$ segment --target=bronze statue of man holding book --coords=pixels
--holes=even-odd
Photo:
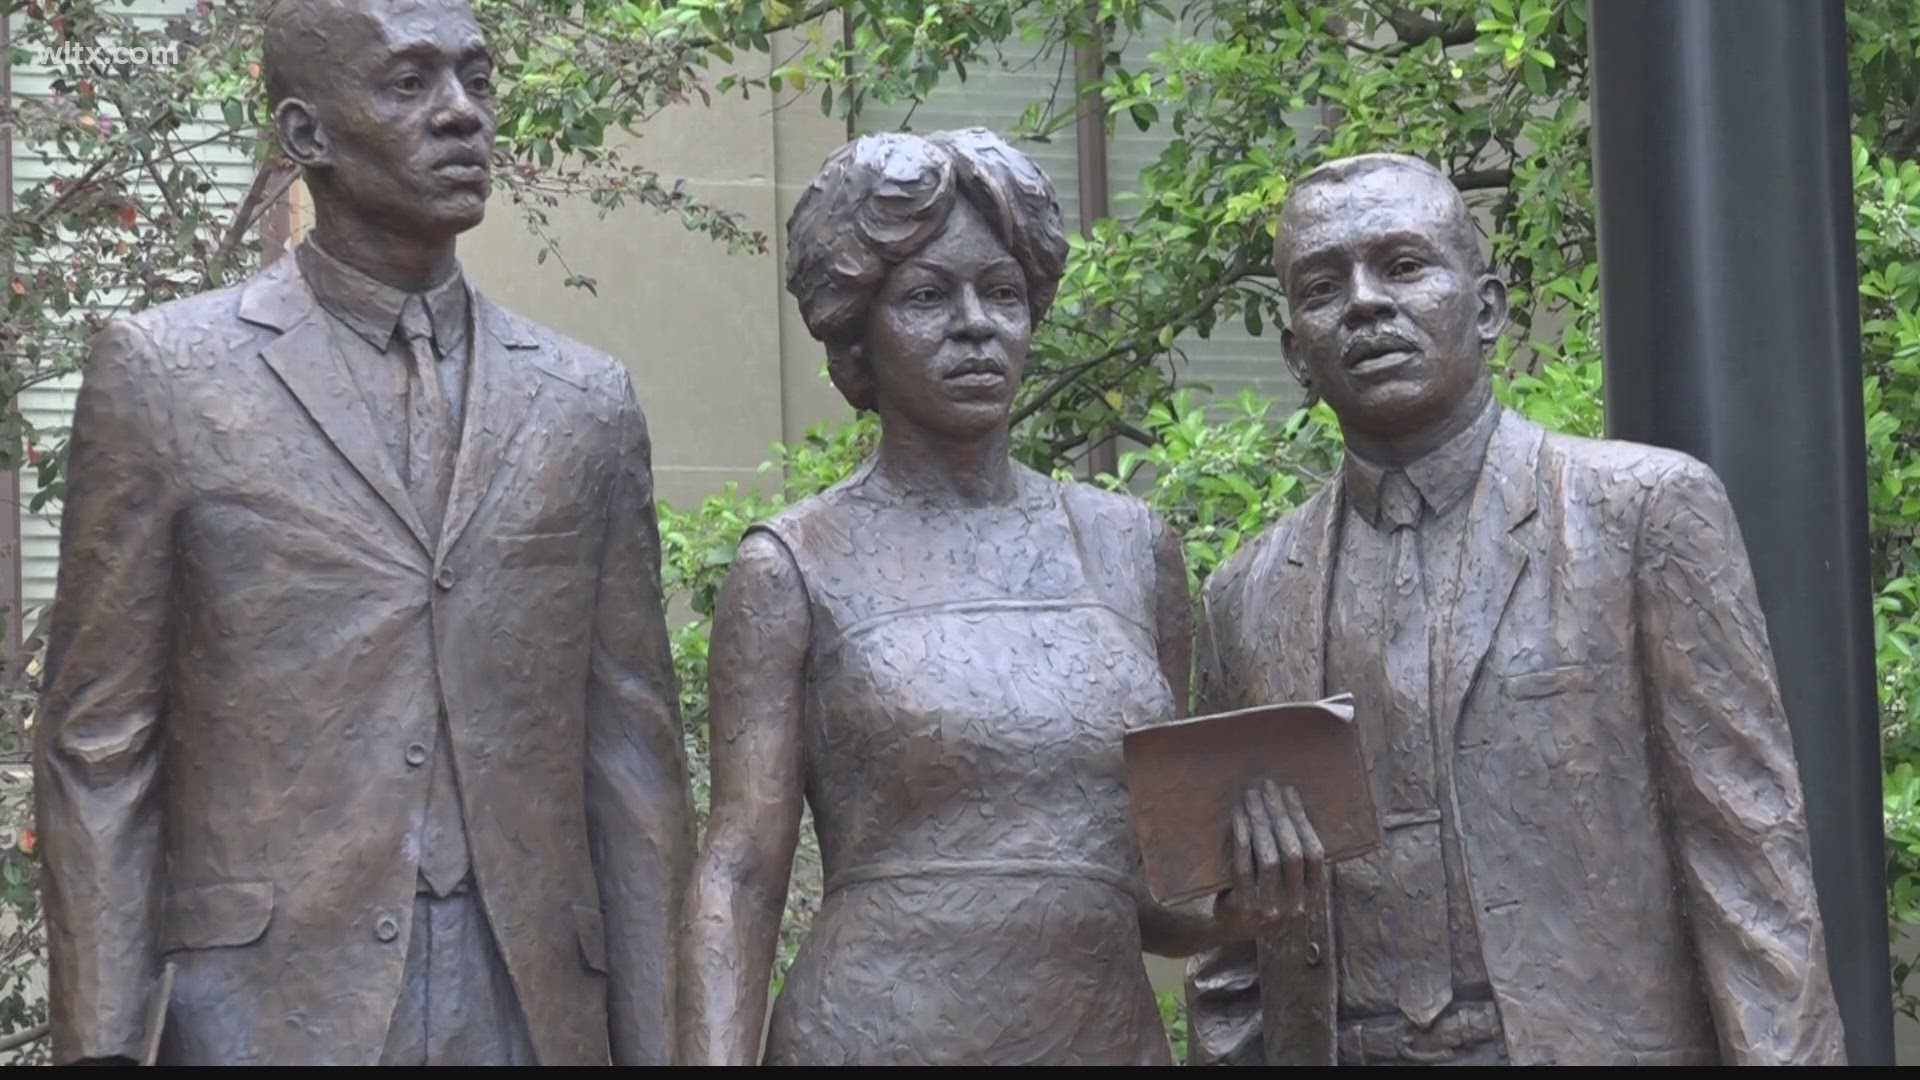
[[[1445,176],[1416,158],[1372,154],[1326,164],[1299,180],[1281,216],[1274,261],[1292,315],[1283,346],[1294,375],[1338,414],[1348,450],[1342,471],[1323,491],[1224,565],[1207,586],[1198,659],[1202,714],[1350,693],[1386,843],[1370,854],[1333,867],[1306,920],[1267,939],[1200,954],[1189,963],[1192,1059],[1237,1064],[1581,1064],[1838,1063],[1844,1056],[1811,871],[1801,791],[1762,616],[1737,525],[1720,482],[1702,463],[1669,450],[1548,433],[1495,401],[1484,356],[1507,317],[1505,285],[1487,272],[1467,208]]]

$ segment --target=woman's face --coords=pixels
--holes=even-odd
[[[869,312],[867,348],[877,408],[883,420],[900,420],[948,437],[979,436],[1006,422],[1032,339],[1026,282],[1020,267],[967,200],[957,200],[943,230],[915,256],[891,268]]]

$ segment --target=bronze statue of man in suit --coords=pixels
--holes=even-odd
[[[1337,866],[1307,920],[1269,939],[1198,956],[1188,966],[1193,1059],[1212,1063],[1662,1064],[1840,1062],[1844,1055],[1812,879],[1801,791],[1756,592],[1733,513],[1714,473],[1679,452],[1549,433],[1496,403],[1484,354],[1507,319],[1505,286],[1486,271],[1468,210],[1445,176],[1413,157],[1370,155],[1329,163],[1299,180],[1281,216],[1274,260],[1291,315],[1283,346],[1294,374],[1338,415],[1347,447],[1343,470],[1324,490],[1229,561],[1207,585],[1200,661],[1204,712],[1352,691],[1387,844],[1373,855]]]
[[[484,216],[494,129],[489,50],[465,0],[283,0],[268,14],[264,61],[279,138],[310,184],[318,218],[311,241],[246,282],[114,322],[93,347],[76,411],[59,583],[35,736],[56,1061],[138,1057],[164,1009],[159,1062],[182,1064],[654,1064],[668,1061],[673,927],[691,859],[690,792],[661,601],[648,432],[622,365],[494,306],[463,281],[454,242]]]

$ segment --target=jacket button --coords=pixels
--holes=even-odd
[[[398,922],[391,915],[382,915],[377,921],[375,928],[375,937],[382,942],[391,942],[397,938],[399,931]]]
[[[1321,959],[1321,947],[1318,942],[1308,942],[1306,948],[1306,960],[1309,966],[1318,966]]]
[[[450,566],[441,566],[435,578],[436,585],[443,591],[451,590],[456,583],[457,578]]]
[[[408,765],[415,767],[423,766],[427,761],[429,756],[427,748],[421,743],[416,742],[408,746],[405,751],[405,759]]]

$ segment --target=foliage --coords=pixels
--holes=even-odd
[[[0,398],[11,403],[23,389],[69,374],[107,313],[143,307],[220,284],[257,256],[258,242],[246,228],[286,179],[267,174],[238,200],[219,186],[215,160],[223,155],[247,161],[254,149],[232,129],[248,120],[243,98],[253,33],[235,4],[156,27],[135,19],[119,5],[5,2],[5,14],[17,22],[8,59],[17,72],[40,52],[105,43],[173,56],[173,63],[75,65],[55,72],[42,97],[17,88],[0,119],[11,126],[16,166],[23,175],[36,166],[43,178],[17,184],[11,210],[0,222],[0,254],[8,264],[5,316],[0,319]],[[23,416],[9,409],[0,423],[0,468],[39,467],[41,492],[34,506],[61,497],[59,431],[33,431]]]
[[[1186,1064],[1188,1052],[1188,1027],[1186,1003],[1183,993],[1179,991],[1169,990],[1160,992],[1157,996],[1159,1010],[1163,1024],[1167,1030],[1175,1063],[1182,1065]]]
[[[1184,389],[1170,402],[1153,406],[1144,420],[1151,444],[1121,456],[1118,475],[1099,478],[1107,487],[1140,493],[1183,539],[1190,587],[1196,596],[1204,579],[1239,547],[1318,487],[1337,466],[1338,429],[1326,405],[1296,411],[1287,420],[1273,415],[1274,404],[1245,391],[1212,415]]]
[[[20,723],[29,702],[15,691],[0,701],[0,1062],[15,1064],[46,1064],[50,1056],[45,1041],[31,1037],[45,1030],[50,1015],[43,985],[44,968],[40,961],[47,945],[37,897],[36,850],[30,772],[25,755],[25,729]]]
[[[1861,263],[1862,337],[1866,374],[1864,390],[1869,481],[1868,492],[1875,595],[1875,629],[1883,735],[1882,752],[1887,774],[1884,790],[1890,915],[1896,926],[1920,927],[1920,783],[1914,772],[1920,768],[1920,163],[1875,155],[1863,140],[1855,141],[1855,186]],[[1920,1018],[1920,997],[1908,985],[1914,966],[1895,958],[1896,1004],[1905,1015]]]

